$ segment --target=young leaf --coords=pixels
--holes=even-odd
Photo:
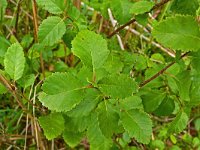
[[[44,9],[48,11],[50,13],[55,14],[59,14],[63,13],[63,12],[66,7],[66,5],[68,1],[66,0],[37,0],[38,5],[44,6]]]
[[[47,138],[49,140],[56,138],[58,136],[63,132],[64,128],[64,119],[61,113],[52,113],[46,116],[43,116],[39,118],[39,122],[41,126],[44,131],[44,134]]]
[[[133,4],[130,10],[130,13],[135,14],[135,15],[142,14],[151,10],[151,9],[154,5],[154,2],[150,2],[145,0],[140,0],[142,1],[138,1]]]
[[[15,81],[21,78],[22,77],[25,65],[25,59],[23,49],[19,43],[14,43],[16,44],[12,44],[8,49],[5,55],[4,63],[5,67],[5,71],[10,75],[11,79],[15,80]]]
[[[137,87],[136,82],[132,79],[125,75],[111,75],[102,79],[98,82],[98,86],[101,92],[108,96],[111,96],[113,98],[123,98],[128,97],[132,95],[132,93],[137,91]]]
[[[105,137],[102,133],[99,126],[97,116],[96,114],[93,114],[91,118],[90,125],[87,131],[87,135],[90,143],[90,149],[93,150],[110,150],[110,148],[112,145],[112,140]]]
[[[81,81],[80,81],[73,75],[69,73],[55,73],[46,79],[42,87],[42,88],[44,92],[39,98],[43,105],[47,107],[51,110],[54,110],[58,112],[64,111],[68,111],[75,107],[76,105],[80,103],[80,102],[84,97],[84,87]]]
[[[38,36],[39,42],[46,46],[51,46],[53,45],[60,40],[65,33],[66,31],[65,23],[64,23],[63,19],[60,18],[55,16],[50,16],[52,17],[49,17],[42,22],[42,23],[39,27]]]
[[[114,110],[112,105],[107,101],[103,101],[103,102],[99,104],[97,109],[98,115],[99,126],[104,136],[108,138],[112,137],[113,133],[118,129],[118,125],[119,117],[118,113]]]
[[[131,109],[133,110],[126,111],[122,111],[121,116],[121,120],[125,130],[128,132],[131,137],[133,137],[139,142],[146,144],[148,144],[150,141],[151,136],[152,132],[152,123],[150,117],[144,112],[140,110],[136,109]]]
[[[176,50],[189,51],[196,51],[200,49],[200,32],[198,23],[193,16],[185,16],[177,15],[174,17],[168,18],[160,23],[154,27],[153,34],[154,36],[157,40],[159,42],[165,46]]]
[[[186,113],[182,111],[180,112],[179,112],[175,119],[170,123],[169,132],[170,133],[175,133],[173,132],[178,133],[182,132],[186,127],[187,125],[187,123],[189,119]]]
[[[84,31],[79,32],[72,42],[72,51],[76,56],[80,58],[84,65],[88,67],[89,68],[93,68],[93,70],[100,68],[103,65],[107,58],[109,54],[109,50],[107,48],[107,43],[105,39],[104,39],[99,35],[91,31],[86,30],[82,30]]]

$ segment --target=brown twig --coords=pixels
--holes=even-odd
[[[20,8],[21,0],[19,0],[17,4],[16,14],[16,18],[15,25],[14,32],[16,39],[18,36],[18,22],[19,18]]]
[[[174,61],[172,62],[164,68],[148,79],[143,82],[139,85],[140,88],[144,86],[150,82],[158,77],[165,72],[165,71],[176,63],[176,61]],[[180,59],[188,55],[189,52],[188,52],[184,54],[183,54]]]
[[[134,18],[132,19],[123,25],[118,28],[110,34],[106,37],[109,38],[110,38],[116,34],[127,26],[135,22],[137,20]],[[149,12],[146,13],[148,13],[155,9],[156,9],[162,6],[171,0],[164,0],[154,6]]]
[[[4,76],[0,74],[0,81],[8,90],[13,96],[16,100],[19,106],[25,111],[26,110],[23,105],[19,98],[19,97],[16,91],[18,89],[10,83]]]
[[[110,38],[116,34],[121,30],[125,28],[127,26],[135,22],[137,20],[134,18],[132,19],[123,25],[118,28],[109,35],[108,34],[108,38]]]
[[[34,27],[34,36],[35,42],[38,42],[38,26],[37,11],[37,7],[36,0],[32,0],[33,17]],[[45,74],[44,63],[42,53],[41,51],[40,56],[40,63],[43,76],[43,78],[45,78]]]

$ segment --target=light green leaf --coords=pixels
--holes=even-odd
[[[111,0],[111,6],[110,6],[114,16],[119,22],[119,23],[123,24],[130,20],[132,16],[129,12],[132,4],[129,0]]]
[[[44,6],[44,9],[53,14],[59,14],[63,13],[63,12],[67,6],[68,1],[66,0],[37,0],[38,5]]]
[[[64,119],[61,113],[52,113],[46,116],[43,116],[39,118],[39,122],[41,126],[44,131],[44,134],[47,138],[49,140],[56,138],[58,136],[63,132],[64,128]]]
[[[119,128],[118,125],[119,117],[118,113],[114,110],[113,106],[107,101],[104,100],[104,101],[99,104],[97,109],[98,115],[99,126],[101,130],[101,131],[105,137],[110,138],[111,138],[114,132]]]
[[[189,51],[196,51],[200,49],[200,32],[198,23],[193,16],[186,16],[176,15],[176,16],[169,18],[161,22],[157,25],[155,26],[153,31],[153,35],[157,40],[159,42],[165,46],[169,48],[171,48],[175,50]]]
[[[150,2],[145,0],[140,0],[142,1],[138,1],[133,4],[132,5],[131,10],[130,8],[130,13],[132,14],[139,15],[137,14],[142,14],[151,10],[151,9],[154,5],[154,2]]]
[[[132,94],[133,93],[137,91],[137,87],[136,82],[132,79],[125,75],[111,75],[102,79],[98,82],[98,86],[101,92],[103,92],[105,95],[110,96],[113,98],[123,98],[131,96]]]
[[[120,108],[125,110],[138,109],[143,109],[142,99],[138,96],[131,96],[129,97],[128,97],[124,99],[119,100],[119,104]]]
[[[41,25],[39,27],[38,36],[39,42],[45,45],[46,46],[51,46],[53,45],[60,40],[66,31],[65,23],[64,23],[63,19],[60,18],[55,16],[50,16],[52,17],[49,17],[43,21]]]
[[[35,79],[35,75],[34,74],[30,74],[25,76],[19,80],[18,80],[17,84],[18,83],[25,89],[33,84],[34,84]]]
[[[107,43],[105,39],[104,39],[99,35],[91,31],[86,30],[82,30],[84,31],[79,32],[72,42],[72,51],[76,56],[80,58],[84,65],[88,67],[89,68],[93,68],[93,70],[100,68],[103,65],[107,58],[109,54],[109,50],[107,48]]]
[[[152,122],[149,116],[144,112],[140,110],[136,109],[131,109],[133,110],[126,111],[122,111],[121,116],[121,120],[125,130],[129,133],[130,137],[134,137],[137,141],[142,143],[147,144],[150,142],[152,131]]]
[[[174,133],[179,133],[181,132],[186,128],[187,124],[187,123],[189,119],[186,113],[182,111],[180,112],[179,112],[175,119],[170,123],[169,131],[167,132],[172,133],[176,132]]]
[[[87,135],[89,140],[90,145],[90,149],[93,150],[110,150],[110,148],[112,145],[112,140],[107,138],[103,135],[99,126],[98,123],[97,115],[95,114],[93,114],[91,118],[90,125],[87,131]]]
[[[116,53],[111,53],[105,63],[103,67],[107,72],[112,74],[114,73],[118,73],[122,72],[124,65],[122,61],[121,60],[120,55],[114,54]]]
[[[152,91],[146,91],[148,92],[144,95],[142,97],[144,108],[146,112],[152,112],[157,109],[162,102],[166,96],[166,93],[164,93],[161,91],[156,91],[150,90]]]
[[[21,78],[22,77],[25,65],[25,59],[23,49],[19,43],[14,43],[16,44],[12,44],[8,49],[5,55],[4,63],[5,67],[5,71],[10,75],[11,79],[14,79],[15,81]]]
[[[39,98],[43,105],[47,107],[51,110],[54,110],[58,112],[64,111],[68,111],[75,107],[78,103],[79,104],[84,97],[84,87],[81,81],[80,81],[73,75],[69,73],[55,73],[49,77],[45,80],[43,85],[42,88],[44,92],[44,94],[41,94]]]

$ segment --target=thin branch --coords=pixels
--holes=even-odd
[[[32,0],[32,4],[33,14],[34,28],[34,34],[35,42],[38,42],[38,26],[37,11],[37,7],[36,0]],[[43,76],[43,78],[45,78],[45,74],[44,63],[42,53],[41,51],[40,56],[40,63]]]
[[[12,85],[4,76],[0,74],[0,82],[6,87],[16,100],[20,107],[24,110],[25,110],[23,105],[21,101],[20,101],[18,96],[16,92],[16,87],[12,86]]]
[[[139,32],[134,29],[130,29],[129,27],[125,27],[126,30],[129,30],[134,34],[141,37],[142,39],[146,40],[146,41],[151,43],[153,45],[157,47],[162,50],[162,51],[166,53],[172,57],[174,58],[175,57],[175,53],[172,51],[164,47],[158,43],[157,43],[154,41],[153,41],[149,38],[145,36]]]
[[[144,86],[158,77],[164,73],[165,71],[176,63],[176,61],[174,61],[172,62],[164,68],[148,79],[143,82],[139,85],[140,88]],[[189,52],[188,52],[184,54],[183,54],[180,59],[188,55]]]
[[[117,23],[116,19],[115,21],[114,18],[110,9],[108,9],[108,13],[112,26],[115,27]],[[117,34],[117,38],[120,46],[122,50],[125,50],[124,47],[121,37]]]
[[[127,26],[128,26],[136,21],[136,19],[134,18],[132,19],[128,22],[118,28],[109,35],[108,34],[107,38],[110,38],[116,34],[121,30],[125,28]]]
[[[107,38],[110,38],[116,34],[127,26],[128,26],[136,21],[136,19],[134,18],[132,19],[123,25],[118,28],[109,35],[108,34]],[[146,13],[148,13],[155,9],[156,9],[162,6],[171,0],[164,0],[154,6],[149,12]]]

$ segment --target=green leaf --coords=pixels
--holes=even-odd
[[[80,81],[73,75],[69,73],[55,73],[49,77],[45,80],[43,85],[42,88],[44,92],[39,98],[43,105],[47,107],[51,110],[54,110],[58,112],[64,111],[68,111],[75,107],[78,104],[83,100],[84,96],[84,87],[81,81]]]
[[[102,132],[105,137],[110,138],[111,138],[114,132],[118,129],[118,125],[119,117],[118,113],[116,112],[111,104],[105,100],[99,104],[97,109],[98,115],[99,126]]]
[[[125,130],[129,133],[130,136],[135,138],[137,141],[142,143],[147,144],[150,142],[152,131],[152,123],[150,117],[144,112],[140,110],[136,109],[131,109],[133,110],[126,111],[122,111],[121,116],[121,120]]]
[[[177,84],[179,92],[180,98],[181,100],[186,101],[190,101],[190,89],[192,81],[191,80],[190,72],[188,71],[185,71],[181,72],[178,74],[176,80],[177,78]]]
[[[111,96],[113,98],[123,98],[128,97],[132,95],[132,93],[136,92],[137,88],[136,82],[132,79],[125,75],[111,75],[102,79],[98,82],[98,86],[101,92],[108,96]]]
[[[147,58],[146,58],[142,55],[138,55],[134,64],[134,68],[139,71],[143,70],[147,68]]]
[[[155,26],[152,34],[157,40],[159,42],[165,46],[169,48],[171,48],[175,50],[189,51],[196,51],[200,49],[200,32],[198,23],[193,16],[184,16],[176,15],[176,16],[169,18],[161,22],[157,25]]]
[[[38,5],[44,6],[44,9],[48,11],[50,13],[55,14],[59,14],[63,13],[63,12],[67,6],[68,1],[64,0],[37,0]]]
[[[200,118],[197,118],[194,122],[195,128],[197,131],[200,131]]]
[[[189,119],[186,113],[182,111],[180,112],[179,112],[175,119],[170,123],[169,131],[167,132],[172,133],[176,132],[174,133],[179,133],[181,132],[186,128],[187,124],[187,123]]]
[[[175,106],[174,99],[173,99],[169,97],[165,97],[165,98],[159,106],[153,113],[157,115],[158,116],[166,116],[172,114],[173,110],[174,112]]]
[[[193,80],[191,84],[190,93],[190,100],[189,105],[195,107],[193,106],[198,106],[200,103],[200,98],[199,100],[200,94],[200,88],[199,84],[200,86],[200,81],[199,74],[197,74],[197,77],[193,77]]]
[[[63,132],[64,128],[64,119],[61,113],[52,113],[46,116],[39,117],[39,122],[44,131],[44,134],[47,138],[49,140],[56,138],[58,136]]]
[[[17,84],[18,83],[25,89],[33,84],[34,84],[35,79],[35,75],[34,74],[30,74],[25,76],[19,80],[18,80]]]
[[[65,121],[65,130],[76,132],[83,133],[81,132],[85,132],[88,127],[89,126],[90,126],[91,115],[86,116],[74,117],[69,117],[67,113],[66,112],[64,117]]]
[[[93,70],[100,68],[103,65],[107,58],[109,54],[109,50],[107,48],[107,43],[105,39],[104,39],[99,35],[91,31],[86,30],[82,30],[84,31],[79,32],[72,42],[72,51],[76,56],[80,58],[84,65],[88,67],[89,68],[93,68]]]
[[[146,112],[152,112],[157,109],[162,102],[166,96],[166,93],[164,93],[161,91],[156,91],[150,90],[152,91],[147,91],[149,92],[142,96],[142,97],[144,108]]]
[[[60,18],[55,16],[50,16],[52,17],[49,17],[43,21],[41,25],[39,27],[38,36],[39,42],[46,46],[51,46],[58,42],[62,37],[65,34],[66,30],[65,24],[63,20],[63,19]]]
[[[65,117],[65,129],[63,133],[63,136],[64,140],[69,146],[73,148],[73,147],[77,146],[80,142],[84,135],[83,132],[79,132],[78,127],[76,120],[74,120],[74,118]]]
[[[90,148],[92,150],[110,150],[110,148],[112,145],[112,140],[105,137],[102,133],[98,123],[97,115],[95,114],[93,114],[91,118],[90,125],[88,128],[87,132],[88,140],[89,138]]]
[[[67,116],[75,117],[79,117],[88,116],[91,112],[91,111],[95,109],[99,101],[100,97],[100,92],[95,89],[87,89],[86,92],[86,94],[83,100],[73,109],[67,113],[69,115]]]
[[[73,148],[78,145],[83,137],[84,134],[79,132],[69,131],[64,130],[63,135],[64,140],[69,146]]]
[[[9,41],[5,39],[5,38],[0,36],[0,57],[4,57],[5,54],[7,50],[10,45]]]
[[[200,66],[199,68],[200,62],[200,58],[199,60],[200,56],[200,52],[192,52],[191,55],[192,56],[191,59],[191,65],[193,69],[195,69],[199,74],[200,72]]]
[[[133,4],[130,10],[130,13],[135,14],[135,15],[142,14],[151,10],[151,9],[154,5],[154,2],[150,2],[145,0],[140,0],[142,1],[138,1]]]
[[[182,14],[186,15],[186,14],[190,15],[194,15],[196,14],[196,10],[199,8],[199,4],[198,0],[188,0],[190,1],[186,0],[174,0],[171,6],[171,10],[175,13]]]
[[[114,54],[116,53],[111,53],[105,63],[103,67],[104,67],[107,72],[112,73],[110,74],[118,73],[122,72],[122,70],[124,66],[123,62],[121,60],[120,55]]]
[[[132,4],[130,1],[126,0],[111,0],[111,6],[110,6],[114,16],[119,22],[119,23],[123,24],[130,20],[132,16],[129,12]]]
[[[143,109],[142,99],[138,96],[131,96],[129,97],[128,97],[124,99],[119,100],[119,104],[120,108],[124,110],[139,109]]]
[[[0,0],[0,24],[3,20],[6,8],[8,4],[7,0]]]
[[[4,63],[5,67],[5,71],[10,75],[11,79],[14,79],[15,81],[21,78],[22,77],[25,65],[25,59],[23,49],[19,43],[14,43],[16,44],[12,44],[8,49],[5,55]]]
[[[6,87],[2,84],[0,82],[0,94],[3,94],[7,92],[8,91]]]

